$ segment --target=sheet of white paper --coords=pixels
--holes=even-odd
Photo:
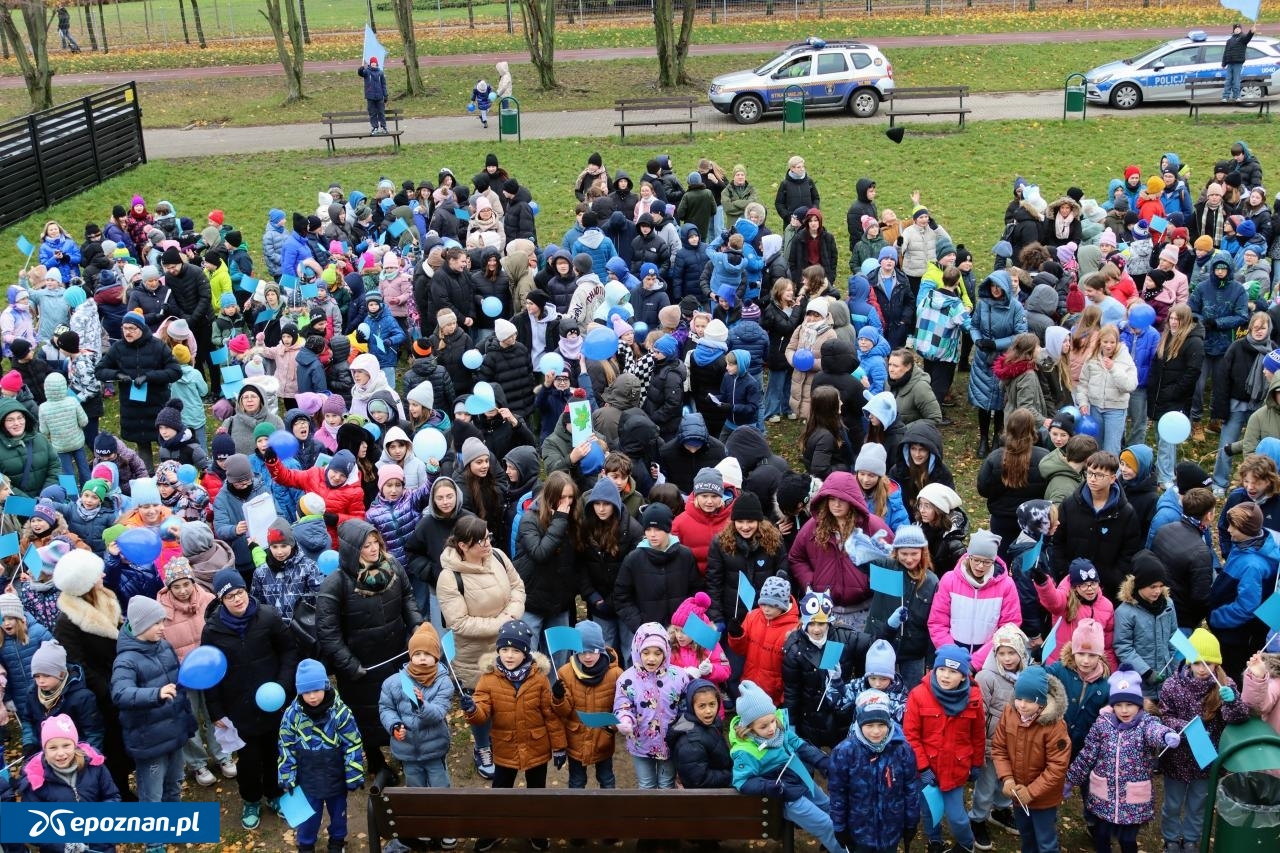
[[[229,718],[224,717],[219,721],[225,723],[225,728],[215,727],[214,731],[215,739],[220,747],[228,754],[243,748],[246,744],[240,737],[234,725]]]
[[[267,540],[268,529],[278,516],[274,501],[270,494],[262,494],[250,499],[243,504],[244,515],[248,526],[248,534],[256,543],[265,547]]]

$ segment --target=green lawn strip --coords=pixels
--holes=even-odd
[[[303,103],[282,106],[282,80],[277,68],[265,76],[139,83],[145,127],[182,127],[194,123],[223,123],[244,126],[313,122],[323,110],[363,108],[361,82],[354,72],[309,73],[303,82],[307,98]],[[941,50],[920,48],[900,49],[890,54],[898,86],[967,85],[975,92],[1021,91],[1059,88],[1068,72],[1087,69],[1113,58],[1132,55],[1153,44],[1150,40],[1059,45],[1050,55],[1039,45],[1008,45]],[[594,109],[610,105],[615,99],[643,92],[656,93],[656,60],[623,59],[610,61],[562,62],[557,67],[562,89],[549,93],[534,89],[526,74],[515,81],[523,111]],[[429,68],[425,76],[430,92],[426,98],[395,98],[391,104],[411,117],[453,115],[462,110],[478,77],[492,75],[488,65]],[[770,57],[769,53],[689,58],[688,68],[697,84],[667,92],[705,98],[706,86],[712,77],[731,70],[752,67]],[[0,89],[0,118],[23,116],[30,107],[24,90]],[[68,86],[56,90],[60,103],[87,95],[97,87]],[[392,64],[388,70],[389,87],[393,92],[404,89],[403,67]]]

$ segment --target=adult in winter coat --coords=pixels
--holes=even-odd
[[[46,487],[56,485],[62,469],[58,456],[47,438],[37,431],[37,419],[15,397],[0,398],[0,473],[7,477],[12,491],[21,496],[37,498]],[[155,435],[154,424],[151,431]]]
[[[570,475],[563,471],[552,472],[522,514],[515,535],[515,566],[525,584],[526,598],[524,619],[536,636],[540,635],[542,628],[569,625],[568,613],[571,608],[578,588],[574,544],[577,523],[575,512],[578,495]]]
[[[127,313],[122,322],[122,338],[114,343],[98,363],[95,374],[100,381],[122,383],[119,396],[121,437],[137,444],[139,453],[150,466],[151,444],[156,438],[156,417],[170,398],[170,384],[181,379],[181,367],[165,344],[153,335],[140,315]],[[135,393],[145,388],[145,399],[134,400]],[[132,383],[133,389],[127,390],[126,383]]]
[[[978,455],[985,457],[990,446],[989,439],[991,413],[1002,411],[1004,401],[1000,383],[992,368],[997,357],[1011,346],[1015,337],[1029,330],[1023,306],[1013,296],[1011,279],[1005,270],[997,270],[989,275],[978,287],[979,300],[971,316],[970,334],[974,342],[967,399],[979,412],[980,441]]]
[[[791,157],[788,162],[788,171],[779,185],[775,198],[775,210],[783,223],[787,222],[795,209],[803,207],[807,209],[820,207],[820,197],[815,182],[808,176],[804,159],[797,155]]]
[[[46,223],[39,246],[39,263],[47,269],[58,269],[62,277],[62,281],[69,284],[74,277],[78,277],[80,273],[81,249],[70,236],[65,233],[57,222],[51,220]]]
[[[781,535],[777,527],[764,517],[759,497],[753,492],[745,491],[730,506],[731,522],[722,527],[711,542],[706,563],[705,581],[711,602],[706,615],[713,623],[723,623],[734,614],[742,615],[742,605],[738,597],[740,578],[745,577],[757,594],[765,580],[787,570],[787,558]]]
[[[267,407],[266,396],[258,385],[251,382],[245,382],[237,396],[236,412],[222,423],[218,431],[228,433],[235,443],[237,453],[252,457],[256,451],[255,431],[261,424],[268,423],[277,430],[285,428],[283,423],[277,415]]]
[[[716,211],[716,200],[710,189],[704,185],[701,174],[693,172],[688,175],[687,188],[676,209],[676,217],[679,221],[693,224],[697,229],[699,234],[710,234],[712,222]]]
[[[785,350],[786,359],[793,367],[789,402],[790,410],[803,419],[807,419],[813,380],[822,368],[821,355],[824,343],[835,338],[836,334],[831,325],[829,303],[824,296],[809,300],[805,307],[803,321],[792,333]],[[803,371],[795,367],[795,354],[801,350],[806,350],[813,355],[813,366]]]
[[[917,422],[921,421],[942,425],[943,417],[940,402],[932,390],[928,374],[923,370],[916,370],[914,357],[909,350],[902,349],[892,352],[887,360],[888,370],[888,380],[886,389],[893,393],[897,402],[898,421],[908,427]]]
[[[1018,536],[1017,510],[1025,501],[1043,498],[1045,481],[1040,471],[1040,464],[1048,452],[1034,444],[1038,434],[1035,415],[1026,409],[1019,409],[1011,414],[1005,433],[1005,444],[986,457],[979,471],[977,482],[978,494],[985,498],[990,516],[990,528],[1001,540],[1002,553],[1006,553]]]
[[[692,552],[671,534],[672,512],[665,504],[653,503],[642,513],[641,524],[644,529],[644,541],[621,562],[612,596],[618,617],[631,632],[637,631],[642,624],[649,622],[670,623],[672,616],[681,603],[703,587],[703,579]]]
[[[838,259],[838,251],[833,235],[825,228],[822,211],[815,205],[809,208],[802,217],[802,226],[791,242],[788,258],[788,264],[793,282],[804,282],[804,270],[811,266],[817,265],[823,268],[827,282],[835,282]]]
[[[599,625],[610,648],[629,649],[629,643],[623,643],[624,633],[617,611],[614,593],[623,559],[635,550],[644,539],[644,532],[638,521],[627,511],[616,485],[608,476],[599,479],[586,497],[577,543],[578,593],[585,604],[591,619]]]
[[[1213,376],[1214,397],[1212,415],[1219,420],[1226,416],[1227,401],[1223,391],[1227,384],[1222,369],[1225,355],[1235,336],[1236,329],[1246,326],[1249,318],[1248,297],[1242,285],[1234,279],[1232,261],[1227,253],[1218,250],[1211,259],[1209,278],[1192,292],[1187,304],[1193,315],[1205,331],[1204,360],[1191,405],[1191,419],[1197,423],[1200,419],[1205,380],[1209,375]]]
[[[1092,456],[1086,463],[1086,482],[1059,505],[1059,525],[1054,535],[1051,561],[1054,577],[1065,577],[1073,560],[1082,557],[1091,561],[1098,570],[1104,595],[1113,600],[1123,579],[1130,571],[1133,558],[1145,541],[1137,514],[1127,499],[1114,474],[1105,471]]]
[[[161,258],[161,264],[167,285],[178,308],[179,316],[185,318],[196,334],[198,351],[203,359],[207,359],[210,352],[211,329],[214,316],[210,281],[201,268],[184,262],[175,248],[169,247]]]
[[[340,695],[355,714],[373,774],[386,765],[379,748],[388,744],[388,733],[380,724],[377,707],[382,683],[389,673],[385,666],[389,650],[406,649],[409,637],[421,620],[408,578],[398,561],[388,553],[383,537],[371,524],[358,518],[343,522],[339,528],[339,570],[324,580],[317,594],[316,632],[319,645],[336,671]]]

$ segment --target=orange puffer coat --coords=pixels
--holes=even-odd
[[[523,771],[545,764],[551,760],[553,751],[567,749],[564,726],[552,708],[552,695],[548,674],[551,670],[549,660],[542,654],[534,653],[534,666],[518,691],[509,679],[496,671],[496,653],[489,653],[480,660],[481,675],[472,696],[476,709],[465,716],[473,726],[492,721],[491,735],[494,763],[501,767]]]
[[[611,757],[615,750],[615,729],[611,727],[588,727],[579,720],[576,712],[612,713],[616,682],[621,674],[617,653],[610,648],[607,652],[610,662],[599,684],[586,685],[576,676],[573,659],[558,669],[558,677],[565,686],[565,697],[561,700],[553,700],[553,709],[563,722],[567,737],[569,757],[587,767]]]

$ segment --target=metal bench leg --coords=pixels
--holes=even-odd
[[[789,820],[784,822],[783,836],[782,841],[783,853],[794,853],[795,847],[795,825]]]
[[[375,818],[374,795],[371,793],[367,800],[367,829],[369,840],[369,844],[371,853],[382,853],[382,845]]]

